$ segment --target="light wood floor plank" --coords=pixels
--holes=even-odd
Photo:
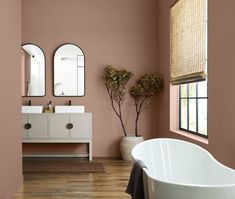
[[[80,199],[91,199],[93,198],[98,199],[130,199],[129,195],[125,193],[125,191],[130,173],[131,168],[131,164],[121,160],[113,159],[94,159],[96,161],[104,163],[105,173],[24,173],[24,184],[15,196],[14,199]]]

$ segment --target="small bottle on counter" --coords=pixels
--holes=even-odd
[[[51,110],[52,110],[52,104],[50,100],[48,104],[48,109]]]
[[[50,100],[45,109],[45,113],[53,113],[53,107],[51,102]]]

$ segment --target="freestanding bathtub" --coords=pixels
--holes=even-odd
[[[217,161],[209,152],[197,145],[184,141],[173,139],[164,138],[162,139],[154,139],[143,142],[135,146],[132,151],[132,155],[134,159],[142,160],[148,168],[143,168],[143,175],[145,199],[235,199],[235,170],[228,168]]]

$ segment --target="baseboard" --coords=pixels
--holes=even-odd
[[[19,189],[23,184],[23,176],[22,174],[12,186],[8,192],[2,199],[13,199],[15,194],[16,194]]]
[[[51,157],[77,157],[84,158],[89,157],[89,154],[79,154],[73,153],[69,154],[65,153],[67,154],[56,154],[58,153],[54,154],[50,153],[51,154],[24,154],[21,156],[26,157],[36,157],[41,158],[46,157],[50,158]]]

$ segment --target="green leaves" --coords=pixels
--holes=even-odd
[[[161,76],[154,74],[144,74],[139,78],[134,86],[130,89],[130,93],[131,95],[134,99],[138,99],[143,97],[147,98],[156,95],[163,87],[163,80]]]
[[[125,137],[127,134],[123,120],[122,115],[122,111],[121,106],[123,102],[124,98],[126,94],[126,86],[129,81],[132,77],[133,73],[129,71],[123,69],[119,70],[115,68],[111,65],[110,65],[105,68],[104,72],[103,79],[111,101],[111,105],[114,111],[120,120],[123,130]],[[151,101],[151,97],[157,94],[163,87],[163,81],[162,77],[156,74],[144,74],[137,80],[135,85],[130,89],[130,94],[133,98],[135,102],[136,117],[135,122],[135,135],[138,136],[138,122],[140,114],[147,108],[149,108]]]
[[[135,85],[130,89],[130,94],[133,98],[135,102],[136,111],[135,130],[135,135],[138,136],[138,122],[140,114],[151,105],[151,100],[150,98],[158,93],[163,87],[163,78],[156,74],[144,74],[137,80]]]
[[[126,85],[133,75],[133,73],[124,69],[120,70],[115,69],[112,65],[106,66],[103,78],[106,86],[112,93],[114,100],[119,101],[119,100],[123,100],[124,97],[126,92],[125,89]]]

